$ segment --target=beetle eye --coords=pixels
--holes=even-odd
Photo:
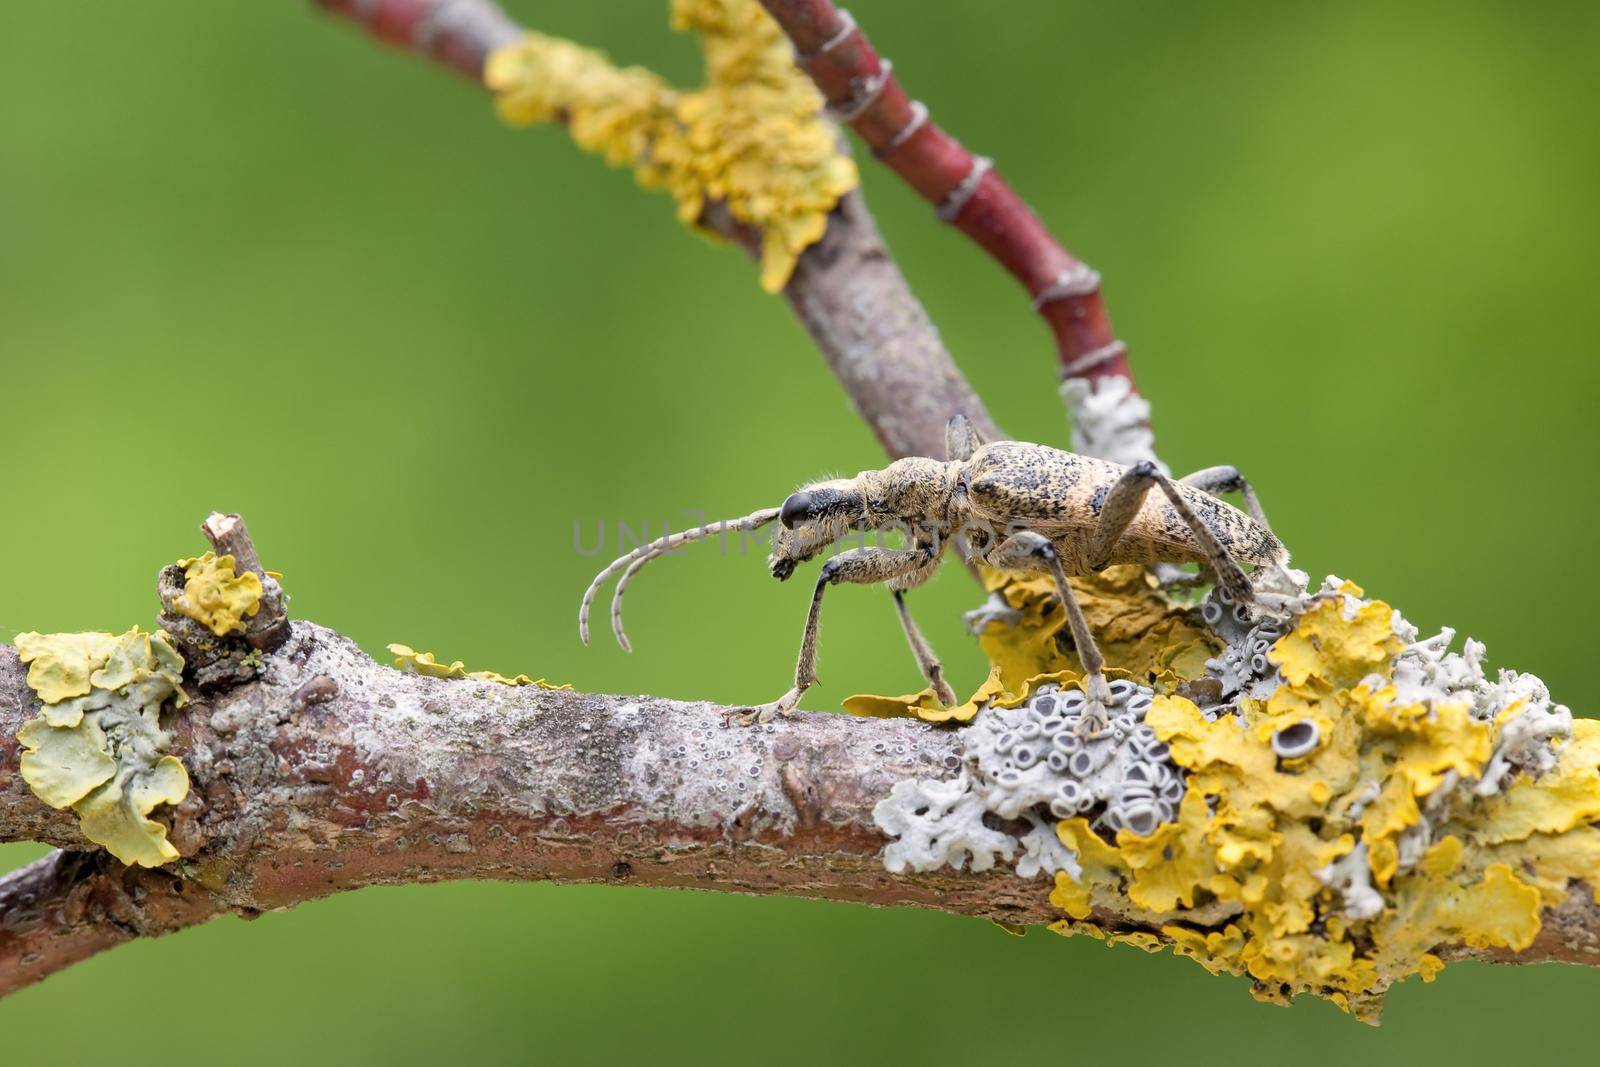
[[[796,525],[811,518],[814,505],[812,493],[801,491],[792,494],[785,500],[780,511],[780,522],[787,529],[794,529]]]

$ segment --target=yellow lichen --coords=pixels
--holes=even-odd
[[[1181,905],[1186,908],[1194,908],[1196,893],[1205,887],[1217,864],[1213,847],[1202,831],[1209,817],[1204,796],[1197,790],[1191,790],[1181,803],[1177,822],[1164,824],[1148,837],[1140,837],[1125,830],[1118,832],[1118,851],[1132,873],[1126,894],[1135,904],[1152,912],[1168,912]]]
[[[1081,817],[1058,823],[1058,835],[1083,866],[1079,879],[1060,873],[1050,901],[1076,921],[1100,907],[1133,907],[1162,920],[1159,930],[1175,949],[1214,971],[1249,974],[1260,998],[1283,1003],[1302,991],[1325,996],[1362,1018],[1374,1018],[1387,986],[1414,973],[1429,981],[1443,964],[1433,950],[1442,946],[1527,948],[1540,928],[1540,909],[1563,898],[1569,878],[1600,886],[1600,833],[1588,824],[1600,817],[1600,723],[1579,720],[1553,768],[1537,779],[1521,776],[1497,796],[1432,813],[1439,839],[1410,866],[1402,862],[1404,835],[1419,828],[1435,790],[1480,776],[1494,749],[1497,724],[1473,718],[1466,703],[1400,705],[1390,678],[1403,643],[1392,633],[1392,609],[1380,602],[1355,602],[1359,591],[1348,588],[1308,609],[1269,653],[1286,680],[1269,701],[1240,700],[1238,714],[1210,720],[1182,696],[1159,696],[1145,719],[1189,775],[1179,819],[1143,839],[1121,830],[1114,845],[1099,837]],[[1358,841],[1365,847],[1371,881],[1381,892],[1381,908],[1362,918],[1348,913],[1338,888],[1317,873],[1353,851]],[[1270,737],[1287,723],[1305,717],[1319,723],[1321,742],[1309,755],[1288,762],[1275,757]],[[1186,914],[1203,905],[1236,912],[1222,931]]]
[[[1083,666],[1068,642],[1064,647],[1064,616],[1048,579],[1026,578],[990,570],[985,573],[986,587],[1004,592],[1009,605],[1022,613],[1017,625],[991,625],[980,636],[980,644],[992,664],[988,678],[964,703],[945,709],[930,688],[901,696],[853,695],[843,700],[844,709],[854,714],[875,717],[913,717],[935,723],[968,723],[985,706],[1013,707],[1025,701],[1039,684],[1076,685],[1082,678]],[[1205,664],[1221,647],[1215,638],[1189,620],[1187,611],[1150,585],[1142,567],[1112,567],[1096,576],[1070,579],[1091,627],[1100,638],[1109,678],[1129,678],[1163,693],[1206,674]]]
[[[1331,684],[1351,685],[1389,660],[1401,650],[1403,643],[1392,633],[1392,609],[1377,600],[1360,605],[1347,619],[1345,597],[1359,595],[1359,588],[1351,586],[1339,596],[1326,599],[1304,614],[1290,634],[1276,643],[1269,656],[1291,685],[1302,686],[1314,677]]]
[[[17,634],[16,645],[21,661],[29,666],[27,682],[43,702],[50,704],[89,694],[92,688],[90,674],[104,664],[116,639],[113,634],[94,632],[43,635],[35,632]]]
[[[916,693],[894,697],[860,694],[847,697],[841,702],[844,709],[855,715],[880,718],[913,717],[932,723],[965,723],[971,721],[985,704],[1001,694],[998,670],[994,670],[986,682],[966,701],[949,709],[943,706],[930,686]]]
[[[1519,699],[1485,719],[1468,691],[1416,701],[1403,697],[1394,668],[1408,641],[1396,633],[1393,609],[1348,583],[1313,597],[1266,654],[1282,676],[1265,700],[1237,696],[1231,712],[1210,718],[1182,694],[1223,646],[1191,610],[1163,595],[1139,568],[1113,568],[1097,578],[1071,580],[1093,628],[1101,636],[1111,674],[1153,687],[1158,695],[1144,719],[1186,774],[1187,789],[1175,819],[1142,838],[1125,829],[1108,841],[1083,816],[1059,821],[1055,831],[1080,870],[1057,872],[1049,902],[1067,916],[1050,929],[1150,949],[1166,944],[1215,973],[1247,975],[1259,999],[1285,1004],[1301,992],[1321,996],[1363,1019],[1375,1019],[1386,988],[1411,974],[1430,982],[1442,967],[1441,947],[1525,949],[1540,930],[1542,910],[1563,902],[1576,882],[1600,897],[1600,721],[1576,720],[1569,739],[1555,741],[1555,765],[1538,776],[1516,775],[1487,797],[1474,792],[1509,725],[1527,710]],[[984,687],[959,709],[942,709],[928,692],[897,698],[851,697],[849,710],[966,723],[983,707],[1017,707],[1043,682],[1072,686],[1083,676],[1050,581],[991,573],[985,578],[1021,615],[1017,625],[991,624],[980,639],[993,667]],[[1316,726],[1316,743],[1304,754],[1281,759],[1272,748],[1275,734],[1304,722]],[[1101,915],[1148,926],[1129,938],[1087,920]]]
[[[1067,919],[1048,924],[1047,929],[1062,936],[1074,936],[1083,935],[1104,941],[1107,933],[1097,924],[1090,922]]]
[[[822,237],[829,211],[859,182],[855,165],[842,151],[837,130],[821,116],[822,99],[806,75],[796,67],[787,38],[755,0],[672,0],[672,27],[698,34],[706,62],[707,85],[695,91],[678,91],[641,67],[617,68],[599,52],[534,32],[489,56],[484,73],[503,120],[518,125],[564,120],[576,143],[615,164],[632,165],[640,184],[667,189],[677,201],[679,218],[691,225],[701,225],[708,204],[722,204],[734,220],[760,234],[763,289],[775,293],[784,287],[801,252]]]
[[[78,815],[83,833],[124,863],[154,867],[178,858],[178,852],[167,839],[165,825],[148,817],[158,804],[179,804],[188,793],[188,775],[178,758],[160,753],[168,738],[160,726],[161,706],[170,696],[179,707],[186,701],[180,684],[183,661],[163,632],[143,633],[137,627],[122,635],[98,633],[17,635],[20,660],[30,665],[28,682],[45,706],[17,732],[23,751],[19,765],[23,779],[42,801],[54,808],[72,808]]]
[[[1124,944],[1133,946],[1149,953],[1159,952],[1165,946],[1160,937],[1145,931],[1111,931],[1091,922],[1067,920],[1060,920],[1047,926],[1048,930],[1063,936],[1087,936],[1103,942],[1108,948]]]
[[[395,666],[407,672],[438,678],[447,679],[486,681],[509,686],[531,686],[548,690],[572,690],[572,685],[551,683],[542,678],[534,679],[527,675],[508,676],[492,671],[467,671],[462,661],[439,662],[431,652],[419,652],[406,645],[394,643],[387,646],[389,652],[395,656]]]
[[[1188,611],[1151,586],[1143,567],[1112,567],[1097,575],[1069,579],[1092,631],[1096,634],[1111,676],[1127,677],[1163,692],[1206,674],[1206,661],[1219,653],[1222,644],[1190,620]],[[1021,621],[1016,626],[990,625],[980,637],[980,644],[1000,675],[1000,683],[1006,695],[1020,694],[1029,678],[1062,673],[1076,681],[1084,671],[1064,632],[1065,618],[1050,579],[1009,575],[990,571],[985,576],[989,589],[1002,591],[1011,607],[1021,611]]]
[[[1076,879],[1064,872],[1057,872],[1055,879],[1055,886],[1049,897],[1051,905],[1066,913],[1074,919],[1085,919],[1093,912],[1093,905],[1086,879],[1082,880]]]
[[[208,552],[199,557],[179,560],[177,565],[185,569],[185,587],[172,605],[175,610],[207,627],[216,637],[245,632],[245,619],[255,616],[259,611],[263,589],[260,578],[252,572],[235,574],[235,557]]]

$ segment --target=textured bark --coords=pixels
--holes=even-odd
[[[947,352],[929,318],[893,260],[859,192],[842,199],[821,242],[804,252],[784,293],[861,415],[890,456],[945,456],[945,426],[953,414],[966,414],[984,440],[998,440],[1004,436]]]
[[[153,936],[191,926],[219,914],[222,910],[211,893],[166,871],[125,868],[103,853],[58,851],[0,878],[0,997],[99,952],[141,936]]]
[[[944,456],[944,424],[956,413],[965,414],[986,440],[1004,436],[954,361],[891,255],[859,192],[847,195],[830,217],[824,239],[803,253],[784,294],[857,408],[890,456]],[[352,20],[382,41],[422,54],[480,81],[485,57],[496,48],[516,40],[523,31],[490,0],[317,0],[318,5]],[[759,249],[759,237],[739,225],[726,211],[713,203],[700,220],[703,225],[752,252]]]
[[[835,112],[868,144],[876,156],[937,209],[938,215],[978,243],[1025,287],[1056,340],[1064,377],[1095,379],[1114,377],[1132,380],[1125,345],[1116,339],[1101,293],[1099,275],[1069,253],[993,167],[991,160],[976,156],[929,118],[925,107],[912,99],[853,19],[828,0],[760,0],[796,46],[800,66],[809,73]]]

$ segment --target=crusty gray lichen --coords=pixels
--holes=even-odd
[[[1153,691],[1122,679],[1112,682],[1108,729],[1087,736],[1080,728],[1085,694],[1049,683],[1039,686],[1025,702],[1013,708],[985,707],[968,727],[958,732],[965,771],[955,782],[902,781],[873,811],[878,826],[891,840],[884,853],[888,870],[930,871],[946,865],[986,871],[997,859],[1016,860],[1017,875],[1026,878],[1078,868],[1071,851],[1054,838],[1054,821],[1085,814],[1107,835],[1125,828],[1143,837],[1174,818],[1185,791],[1184,777],[1166,747],[1142,721],[1153,701]]]

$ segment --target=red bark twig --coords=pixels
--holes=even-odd
[[[882,161],[936,208],[938,216],[972,238],[1023,284],[1056,339],[1064,377],[1095,379],[1119,377],[1132,381],[1125,345],[1116,338],[1101,294],[1099,274],[1065,250],[984,156],[976,156],[929,118],[926,106],[910,98],[892,71],[892,62],[880,56],[853,18],[828,0],[760,0],[796,46],[798,62],[823,92],[835,117],[849,125]]]
[[[318,6],[355,21],[378,39],[402,49],[418,52],[475,80],[480,80],[484,61],[493,49],[517,40],[523,31],[491,0],[313,0]]]

